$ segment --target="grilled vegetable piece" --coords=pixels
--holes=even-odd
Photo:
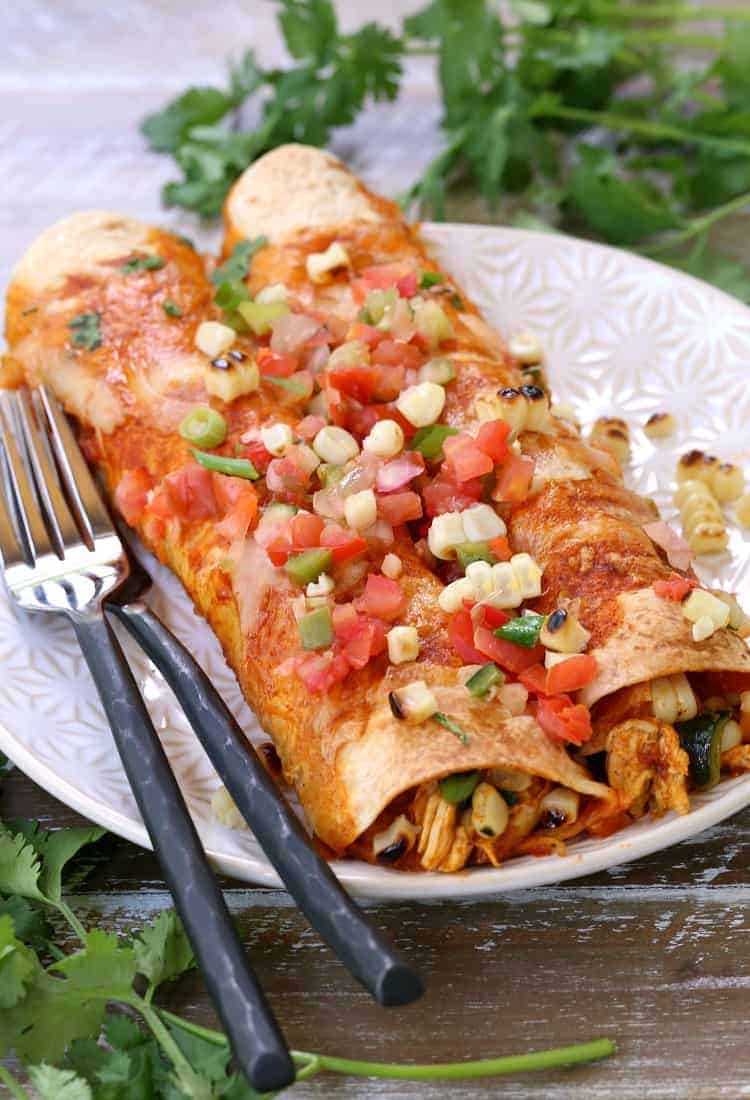
[[[704,790],[714,786],[720,779],[723,730],[730,716],[728,712],[715,713],[708,712],[698,715],[694,718],[676,725],[682,747],[688,754],[690,761],[690,777],[697,790]]]

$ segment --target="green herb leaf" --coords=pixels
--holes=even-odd
[[[162,257],[155,255],[147,255],[143,256],[134,256],[120,265],[120,271],[126,275],[138,272],[145,271],[159,270],[165,266],[165,261]]]
[[[45,950],[51,933],[51,929],[43,909],[37,904],[19,895],[14,895],[4,899],[0,898],[0,917],[6,916],[11,918],[17,938],[38,952]]]
[[[174,318],[182,318],[182,311],[178,305],[171,299],[164,299],[162,303],[162,309],[167,316]]]
[[[212,272],[210,277],[213,284],[217,286],[228,282],[233,284],[244,280],[248,273],[251,262],[256,253],[268,244],[267,237],[259,236],[253,239],[240,240],[235,246],[229,258]]]
[[[194,954],[178,916],[174,910],[166,910],[159,914],[152,924],[145,928],[135,942],[134,948],[138,971],[146,977],[152,985],[157,986],[165,981],[174,979],[196,965]]]
[[[148,116],[141,125],[141,132],[148,140],[152,151],[174,153],[186,139],[192,127],[199,125],[210,125],[222,119],[236,104],[236,97],[212,87],[192,87],[170,102],[161,111]]]
[[[1,915],[0,920],[0,1010],[13,1008],[25,995],[27,985],[40,969],[36,954],[16,936],[13,919],[8,915]]]
[[[435,712],[432,716],[433,720],[447,729],[452,733],[465,745],[470,743],[470,737],[462,727],[451,718],[440,712]]]
[[[77,347],[81,347],[92,351],[97,349],[102,343],[102,337],[100,325],[101,319],[101,313],[97,311],[79,313],[69,321],[68,326],[72,335],[72,343]]]
[[[37,853],[32,845],[27,843],[22,835],[12,833],[0,825],[0,893],[8,895],[18,895],[22,897],[43,901],[44,896],[39,886],[39,879],[41,868]]]
[[[28,1072],[30,1080],[40,1100],[93,1100],[93,1095],[89,1084],[70,1070],[59,1069],[46,1064],[29,1067]]]
[[[44,898],[55,904],[60,901],[62,894],[62,872],[69,861],[85,846],[98,840],[105,835],[105,830],[94,826],[77,827],[52,831],[45,831],[36,823],[20,819],[9,823],[9,827],[17,832],[34,850],[41,861],[41,870],[38,885]],[[0,890],[4,889],[0,880]]]

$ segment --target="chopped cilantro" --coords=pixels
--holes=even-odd
[[[182,317],[182,311],[178,305],[171,299],[164,299],[162,303],[162,307],[165,314],[176,319]]]
[[[439,272],[425,270],[421,272],[418,285],[421,290],[429,289],[444,282],[446,276]]]
[[[68,326],[72,335],[72,343],[77,347],[81,347],[91,351],[96,350],[102,343],[102,337],[100,325],[101,321],[101,313],[97,311],[79,313],[69,321]]]
[[[253,239],[240,240],[235,246],[229,258],[212,272],[210,277],[213,284],[218,286],[226,282],[233,282],[242,281],[248,274],[250,264],[255,254],[267,244],[267,238],[259,236]]]
[[[126,275],[142,271],[152,271],[159,270],[164,267],[165,261],[162,257],[155,255],[141,255],[132,257],[120,265],[121,272]]]

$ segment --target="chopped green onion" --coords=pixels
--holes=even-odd
[[[433,424],[419,429],[412,438],[409,444],[410,450],[420,452],[426,460],[431,461],[437,459],[441,454],[444,441],[449,436],[458,434],[457,429],[441,424]]]
[[[329,606],[323,606],[301,617],[298,623],[302,647],[306,650],[324,649],[331,645],[334,635],[331,613]]]
[[[155,255],[149,255],[145,256],[134,256],[120,265],[120,271],[125,275],[141,271],[158,270],[164,267],[165,261],[162,257]]]
[[[439,272],[425,270],[421,272],[418,285],[421,290],[429,289],[434,286],[438,285],[445,281],[445,275]]]
[[[465,732],[461,726],[448,716],[440,712],[435,712],[431,717],[437,722],[452,733],[465,745],[470,743],[470,736]]]
[[[458,773],[445,777],[439,781],[440,794],[446,801],[456,805],[466,801],[472,794],[479,781],[480,775],[478,771],[463,773]]]
[[[231,458],[219,455],[210,454],[200,450],[192,449],[191,452],[198,463],[209,470],[231,476],[239,477],[251,480],[256,480],[261,476],[250,460],[241,458]]]
[[[530,649],[538,644],[540,632],[545,621],[546,616],[531,613],[514,618],[494,631],[494,635],[499,638]]]
[[[171,317],[178,318],[182,317],[182,312],[179,306],[175,302],[170,299],[165,299],[162,303],[162,307],[165,314]]]
[[[473,674],[466,683],[467,690],[473,695],[479,697],[484,696],[489,691],[491,687],[497,684],[502,685],[505,681],[505,674],[493,663],[491,662],[484,665]]]
[[[333,561],[333,555],[331,550],[326,548],[310,548],[289,558],[284,567],[285,571],[296,584],[304,586],[317,580],[320,575],[330,569]]]
[[[217,411],[207,406],[200,406],[188,412],[181,422],[179,428],[180,435],[189,442],[203,448],[212,448],[220,445],[225,440],[227,432],[227,424],[225,418]]]
[[[456,554],[458,563],[465,572],[468,565],[478,561],[482,561],[492,564],[497,560],[491,551],[488,543],[483,541],[462,543],[456,546]]]
[[[272,323],[281,316],[289,312],[289,307],[286,302],[280,301],[261,303],[250,300],[240,302],[237,308],[240,315],[249,326],[255,335],[260,336],[265,335],[271,331]]]
[[[293,393],[301,395],[307,395],[309,391],[307,386],[303,383],[294,381],[293,379],[261,374],[260,376],[263,381],[275,384]]]

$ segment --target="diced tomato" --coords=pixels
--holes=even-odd
[[[355,322],[349,328],[346,334],[346,341],[358,340],[372,347],[378,344],[383,338],[383,333],[373,326],[362,322]]]
[[[485,627],[477,626],[474,631],[474,644],[477,649],[503,668],[517,674],[543,659],[544,651],[542,646],[527,648],[497,637]]]
[[[279,567],[284,565],[293,551],[291,541],[287,535],[280,535],[275,538],[265,547],[267,555],[274,566]]]
[[[492,494],[493,500],[511,503],[520,503],[527,497],[534,474],[535,466],[533,459],[511,454],[500,468],[496,485]]]
[[[298,676],[309,690],[316,693],[327,692],[332,687],[343,680],[349,674],[350,666],[344,654],[331,650],[320,653],[313,653],[302,655],[295,660],[295,670]]]
[[[398,264],[384,264],[368,267],[361,272],[360,278],[368,290],[387,289],[396,285],[399,279],[408,274],[408,268],[405,263]]]
[[[299,437],[308,442],[312,441],[320,430],[327,424],[323,417],[315,415],[308,415],[299,422],[296,427],[296,433]]]
[[[474,627],[469,610],[460,610],[451,617],[448,627],[449,640],[460,657],[464,664],[486,664],[485,656],[474,647]]]
[[[355,627],[341,647],[341,651],[351,666],[356,669],[364,668],[371,658],[383,651],[387,644],[386,636],[387,626],[382,620],[368,616],[359,616]]]
[[[484,476],[492,471],[494,467],[493,459],[487,454],[480,450],[475,440],[469,435],[461,433],[455,436],[450,436],[445,439],[443,445],[443,450],[446,457],[443,466],[446,472],[451,479],[461,484],[467,481]]]
[[[244,539],[250,529],[255,525],[258,515],[258,499],[254,489],[245,483],[244,491],[235,501],[216,528],[217,532],[232,542],[236,540]],[[228,478],[225,480],[241,480]]]
[[[519,680],[531,693],[539,695],[547,695],[547,670],[543,664],[539,663],[522,670],[518,675]]]
[[[367,550],[367,543],[365,539],[351,531],[343,528],[337,524],[330,524],[323,529],[320,538],[320,546],[331,549],[334,562],[341,563],[350,560],[359,556]]]
[[[483,625],[491,629],[496,629],[510,621],[511,616],[501,609],[487,604],[482,607],[482,615]]]
[[[293,500],[305,493],[311,475],[310,472],[296,463],[291,450],[281,458],[275,458],[270,462],[266,471],[266,483],[269,491],[287,500]]]
[[[490,456],[496,465],[505,459],[509,452],[508,441],[511,429],[509,424],[502,419],[498,419],[481,424],[476,439],[477,446],[485,453]]]
[[[569,657],[563,661],[559,662],[547,670],[547,694],[555,695],[578,691],[587,685],[596,677],[598,669],[596,660],[592,655],[582,654]]]
[[[657,596],[669,600],[679,602],[694,588],[699,587],[699,582],[694,579],[680,576],[679,574],[673,573],[668,579],[658,580],[653,584],[653,589]]]
[[[324,520],[318,515],[299,511],[292,519],[289,526],[289,535],[295,552],[310,548],[317,547],[324,527]]]
[[[490,549],[497,561],[509,561],[512,555],[512,551],[507,536],[498,536],[489,542]]]
[[[374,396],[378,401],[391,401],[396,399],[404,388],[406,379],[406,368],[402,365],[395,365],[377,364],[377,378]]]
[[[217,511],[211,473],[196,463],[191,462],[166,476],[162,484],[166,490],[172,507],[172,514],[184,519],[200,520],[215,516]]]
[[[592,736],[592,730],[590,714],[587,708],[580,704],[574,705],[567,695],[542,698],[538,699],[536,716],[538,724],[554,739],[576,745],[584,744]]]
[[[335,636],[344,642],[356,634],[359,617],[353,603],[335,604],[332,611],[332,621]]]
[[[406,298],[410,298],[416,295],[418,289],[418,285],[416,273],[412,272],[397,280],[396,286],[400,296]]]
[[[483,482],[480,478],[458,484],[441,471],[434,480],[423,489],[422,494],[425,510],[428,516],[432,517],[451,511],[460,511],[469,507],[481,499],[483,488]]]
[[[412,344],[388,339],[383,341],[372,351],[371,362],[377,365],[402,366],[407,369],[417,369],[422,363],[423,357],[420,351]]]
[[[369,615],[388,621],[392,621],[405,611],[406,599],[403,590],[398,582],[377,573],[370,573],[367,578],[364,592],[355,603],[357,610]]]
[[[299,364],[296,356],[274,351],[268,347],[261,347],[256,354],[256,363],[259,369],[260,373],[274,377],[289,377],[297,371]]]
[[[172,518],[175,514],[169,493],[163,485],[155,489],[148,502],[147,506],[147,510],[149,514],[162,520],[166,520]]]
[[[412,491],[405,491],[377,497],[378,516],[393,526],[397,526],[401,524],[421,518],[423,513],[421,500],[418,494]]]
[[[146,509],[149,493],[153,485],[153,481],[148,471],[143,466],[125,470],[117,486],[115,493],[115,502],[127,523],[132,525],[141,519]]]
[[[378,381],[378,370],[374,367],[363,364],[361,365],[336,367],[326,372],[326,386],[334,388],[362,403],[367,403],[374,397]]]
[[[260,439],[255,439],[249,441],[243,445],[242,457],[248,458],[254,465],[261,474],[265,473],[273,457],[271,453],[267,450]]]

